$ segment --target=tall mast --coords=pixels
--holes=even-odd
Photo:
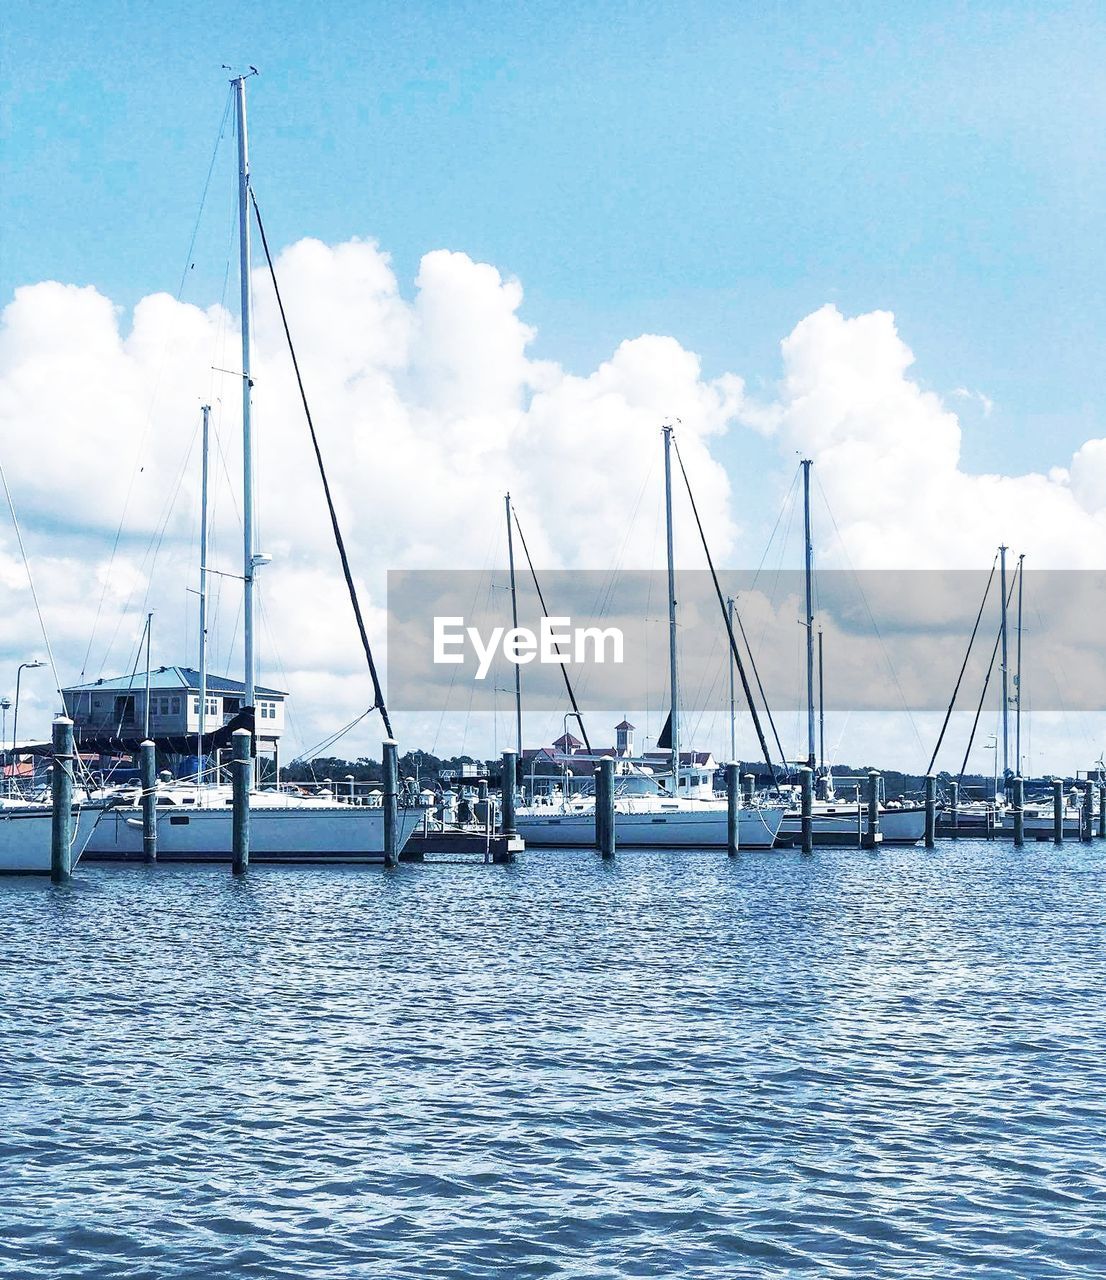
[[[818,634],[818,708],[819,736],[819,776],[823,779],[826,775],[826,765],[824,735],[825,718],[824,713],[824,674],[823,651],[823,631],[819,627]]]
[[[505,496],[505,502],[507,526],[507,540],[509,563],[512,616],[512,625],[517,633],[518,624],[517,593],[514,554],[513,550],[512,507],[509,491]],[[517,661],[514,665],[517,759],[521,762],[523,749],[522,738],[521,666]]]
[[[813,770],[816,765],[815,740],[813,591],[813,552],[811,526],[810,480],[811,459],[804,459],[801,464],[803,469],[805,552],[806,644],[806,673],[807,693],[808,751],[807,764]]]
[[[736,713],[735,690],[735,677],[733,649],[731,645],[728,651],[729,661],[729,693],[730,715],[730,747],[729,762],[736,762]],[[728,597],[727,602],[729,629],[730,634],[734,635],[735,607],[735,601],[733,597]]]
[[[210,406],[204,404],[202,411],[201,521],[200,538],[199,625],[199,698],[197,755],[198,759],[197,782],[203,781],[206,764],[203,742],[206,729],[207,675],[207,578],[208,522],[209,450],[209,426]]]
[[[665,488],[667,563],[669,606],[670,726],[674,796],[679,794],[679,712],[677,654],[677,634],[675,576],[673,533],[671,457],[672,427],[666,425],[663,429],[664,439]]]
[[[245,76],[239,76],[232,82],[235,88],[238,149],[240,292],[242,355],[243,506],[244,662],[245,705],[253,708],[255,700],[256,665],[254,630],[254,602],[255,540],[253,502],[253,464],[251,415],[252,365],[249,205],[250,186],[247,135]]]
[[[1001,630],[1002,714],[1002,741],[1003,775],[1004,783],[1009,774],[1009,692],[1008,669],[1008,637],[1006,571],[1006,553],[1008,549],[1004,544],[1000,549]]]
[[[1022,637],[1024,554],[1020,554],[1018,560],[1018,597],[1016,647],[1016,672],[1015,676],[1016,698],[1015,742],[1016,764],[1015,772],[1017,776],[1022,776],[1021,729],[1022,695]]]
[[[145,675],[145,695],[143,729],[144,739],[149,739],[150,733],[150,704],[151,682],[151,637],[153,612],[147,614],[145,633],[146,666]]]

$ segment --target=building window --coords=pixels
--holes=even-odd
[[[170,699],[170,713],[174,716],[179,716],[181,709],[181,700],[179,696],[175,696]]]
[[[205,714],[209,717],[219,715],[218,699],[214,698],[208,698],[205,704],[206,710]]]
[[[195,696],[192,700],[192,711],[195,715],[199,715],[199,698]]]
[[[135,720],[135,699],[133,695],[117,696],[114,701],[114,720],[120,724],[133,724]]]

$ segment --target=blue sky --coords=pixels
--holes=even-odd
[[[226,89],[221,62],[260,66],[252,91],[252,143],[258,186],[273,239],[373,237],[391,252],[406,288],[425,250],[459,248],[521,278],[539,354],[586,371],[627,335],[668,332],[702,355],[708,375],[730,368],[757,384],[778,377],[777,343],[801,317],[830,300],[847,313],[890,308],[918,358],[917,377],[933,389],[976,388],[996,402],[991,416],[964,404],[966,469],[1046,469],[1098,431],[1102,330],[1106,21],[1094,5],[571,4],[78,4],[19,0],[7,10],[2,99],[5,130],[0,293],[43,278],[94,284],[123,306],[158,288],[175,293]],[[203,304],[219,299],[222,279],[199,264],[184,295]]]

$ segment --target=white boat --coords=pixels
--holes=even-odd
[[[727,804],[714,799],[635,795],[619,797],[614,802],[616,844],[626,847],[689,848],[725,848],[728,840]],[[566,801],[526,806],[516,813],[516,827],[529,847],[559,847],[594,846],[596,841],[594,796],[579,796]],[[753,806],[739,809],[739,847],[747,849],[772,849],[784,815],[783,807]]]
[[[0,807],[0,874],[49,874],[51,870],[52,806],[8,799]],[[74,806],[73,823],[72,864],[76,864],[84,851],[102,810],[89,806]]]
[[[1025,805],[1023,819],[1025,839],[1040,842],[1054,840],[1054,809],[1052,803],[1043,803],[1039,805]],[[1062,831],[1064,840],[1079,840],[1082,832],[1082,815],[1081,808],[1071,803],[1069,798],[1062,809]],[[1094,815],[1095,822],[1093,830],[1097,830],[1097,811]]]
[[[257,790],[250,794],[250,861],[336,864],[380,863],[384,861],[384,808],[380,805],[344,803],[333,797],[300,796],[280,791]],[[232,792],[229,786],[159,785],[157,797],[158,860],[170,861],[229,861],[232,847]],[[87,860],[141,860],[143,856],[143,824],[138,791],[125,802],[107,808],[92,834],[85,851]],[[399,806],[397,820],[400,849],[423,820],[424,808]]]
[[[332,797],[304,796],[287,791],[252,789],[250,801],[249,858],[254,861],[369,863],[385,861],[384,810],[380,805],[344,803]],[[198,754],[200,766],[197,783],[157,785],[157,857],[166,860],[230,860],[232,849],[233,803],[231,789],[217,781],[204,781],[209,743],[218,733],[207,735],[206,578],[207,574],[209,409],[203,408],[203,465],[201,499],[199,622],[200,672]],[[252,412],[251,268],[249,223],[252,194],[247,153],[245,75],[233,79],[238,141],[238,201],[241,308],[243,464],[243,652],[245,713],[256,708],[257,668],[254,625],[258,570],[270,559],[257,551],[253,491]],[[143,857],[143,825],[139,793],[130,790],[108,807],[89,844],[90,857],[130,859]],[[399,806],[397,821],[398,853],[423,817],[422,808]],[[368,644],[363,635],[378,702],[390,738],[391,730]]]
[[[816,801],[812,805],[813,837],[815,846],[855,846],[861,844],[868,833],[867,805],[834,801]],[[880,843],[884,845],[913,845],[919,843],[925,836],[925,806],[880,806],[878,818]],[[780,843],[800,843],[802,834],[801,811],[789,809],[783,820],[780,831]]]

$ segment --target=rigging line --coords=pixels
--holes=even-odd
[[[882,655],[899,697],[900,702],[919,746],[924,750],[918,728],[895,668],[861,583],[860,576],[853,563],[824,488],[816,471],[815,479],[824,504],[829,515],[851,573],[856,581],[860,597],[873,630],[879,643]]]
[[[989,684],[994,668],[1002,635],[1002,627],[1000,623],[981,693],[964,757],[958,775],[958,783],[962,783],[967,767],[968,760],[973,745]],[[1004,607],[1008,607],[1012,599],[1016,577],[1016,573],[1011,580],[1010,589],[1006,599]]]
[[[994,580],[998,556],[993,562],[964,658],[940,732],[926,771],[927,775],[932,772],[937,757],[940,750],[972,651],[986,604]]]
[[[705,533],[678,444],[673,437],[673,443],[688,494],[691,507],[698,528],[720,608],[724,619],[731,649],[763,755],[770,772],[773,784],[777,783],[777,778],[753,696],[736,641]]]
[[[61,694],[61,686],[43,614],[32,575],[29,558],[27,554],[20,525],[15,509],[2,458],[0,458],[0,476],[11,515],[31,594],[37,615],[56,689],[60,698]]]
[[[521,526],[519,522],[516,509],[512,507],[515,523],[542,611],[543,615],[548,618],[549,614]],[[561,670],[574,715],[583,737],[586,749],[590,753],[592,749],[567,669],[567,665],[561,662]],[[558,656],[561,648],[556,645]]]
[[[379,710],[389,739],[394,738],[390,717],[385,702],[361,609],[322,456],[277,280],[276,274],[256,196],[251,185],[249,191],[279,311],[302,402],[323,487],[339,557],[365,654],[374,692],[374,705],[370,710]]]
[[[141,469],[139,465],[152,425],[154,402],[159,392],[165,361],[165,351],[163,348],[152,398],[128,483],[118,526],[114,536],[107,572],[105,576],[81,668],[80,679],[84,678],[109,587],[136,480]],[[218,131],[191,238],[175,300],[180,303],[198,233],[219,148],[223,138],[234,92],[230,89]]]
[[[774,540],[785,511],[793,511],[792,496],[797,486],[801,468],[796,468],[791,484],[778,511],[775,523],[765,548],[759,565],[754,575],[750,589],[755,587]]]
[[[776,726],[775,721],[761,679],[753,651],[744,628],[743,622],[735,598],[734,607],[734,614],[739,626],[740,632],[748,653],[754,676],[761,698],[764,704],[766,714],[781,760],[786,768],[786,756]]]

